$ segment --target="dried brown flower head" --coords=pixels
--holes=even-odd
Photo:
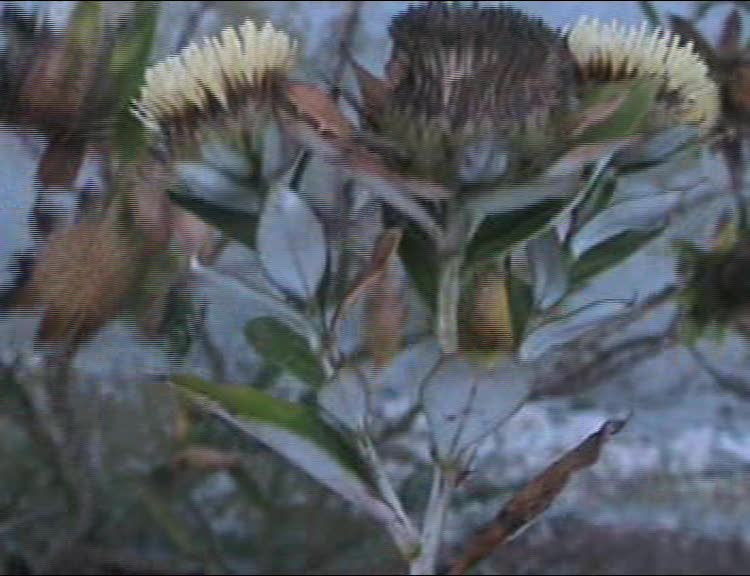
[[[409,9],[394,19],[390,28],[393,50],[387,69],[388,82],[393,86],[392,105],[418,118],[434,120],[446,130],[477,132],[487,130],[508,132],[522,129],[527,123],[543,123],[554,109],[568,102],[574,91],[574,67],[572,58],[561,36],[538,19],[530,17],[512,8],[502,7],[473,8],[452,6],[444,3],[432,3]]]
[[[42,309],[44,314],[40,331],[40,340],[47,341],[77,343],[89,337],[120,312],[136,284],[140,274],[137,247],[109,220],[83,220],[72,227],[52,233],[36,258],[27,281],[18,293],[12,306],[22,309]]]

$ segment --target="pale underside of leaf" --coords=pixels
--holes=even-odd
[[[599,244],[621,233],[633,230],[643,232],[652,230],[662,227],[667,223],[669,214],[676,206],[682,196],[682,192],[676,191],[618,203],[603,211],[594,217],[576,233],[571,242],[572,253],[577,257]]]
[[[592,304],[563,318],[550,321],[534,329],[524,340],[518,352],[519,357],[525,361],[538,360],[547,350],[570,341],[580,336],[603,321],[616,316],[630,309],[630,303],[622,301],[605,301]]]
[[[508,359],[496,367],[487,368],[455,355],[443,358],[424,385],[422,393],[422,406],[428,420],[435,454],[439,461],[465,465],[467,456],[490,434],[512,415],[523,403],[529,392],[529,368]]]
[[[327,248],[323,227],[316,215],[300,196],[290,189],[281,187],[273,189],[267,200],[259,222],[257,243],[261,261],[267,274],[279,287],[292,293],[301,299],[308,299],[313,296],[323,276],[327,257]]]

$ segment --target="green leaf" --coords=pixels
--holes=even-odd
[[[532,287],[522,280],[511,274],[509,278],[508,287],[511,310],[514,339],[516,345],[522,341],[530,318],[533,311],[533,294]]]
[[[321,387],[326,379],[324,371],[317,357],[310,348],[306,339],[281,322],[271,317],[261,317],[248,322],[245,328],[245,334],[248,341],[256,351],[269,364],[277,366],[286,370],[302,381],[316,388]]]
[[[108,72],[112,79],[114,92],[118,98],[116,105],[115,142],[121,155],[127,160],[134,160],[144,150],[147,139],[145,128],[133,115],[129,109],[129,104],[136,96],[143,79],[154,40],[159,9],[159,2],[138,2],[134,4],[134,12],[126,33],[121,33],[115,42],[108,66]]]
[[[467,265],[473,264],[483,259],[500,255],[517,243],[527,239],[544,229],[552,219],[559,215],[569,202],[562,200],[551,200],[526,209],[486,217],[471,241],[467,249],[466,258]]]
[[[119,94],[125,103],[135,96],[142,81],[152,49],[159,13],[159,2],[137,2],[134,7],[134,12],[127,26],[127,33],[121,34],[116,38],[109,64],[109,71],[118,81]]]
[[[305,199],[294,190],[283,185],[274,185],[265,200],[260,217],[257,233],[257,244],[260,259],[267,277],[286,293],[291,294],[302,300],[308,301],[315,296],[324,274],[328,258],[327,241],[324,228],[318,216]]]
[[[179,193],[172,191],[170,195],[171,200],[183,208],[191,212],[209,224],[221,230],[226,236],[243,244],[251,249],[255,249],[256,237],[256,231],[259,219],[257,215],[231,208],[220,206],[206,199]]]
[[[435,247],[431,239],[416,225],[407,225],[403,232],[403,236],[399,245],[399,255],[417,290],[431,310],[435,311],[437,304],[437,300],[439,273]]]
[[[588,129],[580,136],[579,141],[587,143],[598,142],[614,139],[620,139],[632,136],[645,128],[645,122],[648,115],[652,110],[657,95],[661,87],[661,83],[655,79],[648,78],[635,81],[625,81],[609,83],[596,88],[584,98],[583,109],[614,98],[627,91],[627,95],[617,110],[607,120]]]
[[[659,230],[645,232],[631,231],[622,233],[594,247],[581,255],[579,259],[574,263],[570,272],[571,282],[574,286],[580,286],[598,274],[621,263],[661,233]]]
[[[314,409],[276,398],[252,388],[227,385],[217,385],[189,375],[174,376],[172,381],[205,410],[231,426],[268,446],[335,492],[365,510],[377,519],[387,524],[395,522],[394,512],[376,494],[373,481],[368,468],[351,442],[337,430],[325,422]]]
[[[69,43],[69,45],[77,49],[85,49],[91,46],[92,38],[98,38],[103,23],[102,20],[102,9],[101,2],[88,0],[84,0],[76,3],[70,18],[70,24],[66,32],[66,38]]]

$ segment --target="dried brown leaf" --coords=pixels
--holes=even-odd
[[[44,188],[58,187],[71,189],[77,176],[84,157],[86,144],[84,139],[75,137],[70,138],[58,137],[53,137],[48,144],[40,160],[37,172],[38,180]]]
[[[546,469],[518,492],[502,509],[491,522],[470,539],[461,552],[459,557],[450,565],[449,574],[456,575],[463,575],[472,567],[510,539],[551,505],[567,484],[572,474],[588,467],[597,462],[604,444],[624,427],[626,420],[608,420],[593,434]]]
[[[345,296],[336,312],[332,323],[333,329],[333,334],[337,334],[343,319],[348,312],[378,281],[386,271],[398,251],[398,247],[402,237],[402,232],[398,229],[391,229],[383,232],[378,239],[375,246],[368,266],[362,273]]]
[[[290,83],[287,90],[287,98],[294,108],[295,114],[308,123],[320,134],[338,138],[350,138],[354,132],[354,127],[341,111],[331,96],[324,90],[314,85],[302,83]]]
[[[231,469],[236,467],[241,463],[241,459],[239,455],[210,447],[194,445],[186,448],[177,453],[172,460],[172,466],[176,468],[189,468],[212,471],[217,471]]]
[[[353,60],[351,62],[360,90],[365,109],[364,111],[367,118],[372,119],[379,117],[387,102],[390,94],[390,89],[387,83],[375,76],[357,62]]]
[[[368,178],[374,178],[395,189],[399,189],[407,192],[415,197],[434,201],[447,199],[453,197],[453,192],[441,185],[421,179],[412,178],[400,175],[389,169],[378,156],[362,147],[352,147],[346,157],[343,164],[355,176],[362,176]]]
[[[402,337],[408,317],[408,309],[402,279],[389,259],[389,263],[385,268],[384,273],[377,277],[367,295],[367,300],[365,322],[365,328],[367,347],[375,362],[376,367],[381,368],[387,365],[400,349]]]

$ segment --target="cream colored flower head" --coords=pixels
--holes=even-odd
[[[297,46],[285,33],[275,30],[269,22],[259,29],[254,22],[247,20],[238,29],[228,28],[223,30],[218,37],[204,39],[200,44],[192,43],[176,55],[169,57],[146,70],[145,81],[140,96],[134,104],[133,113],[149,128],[156,131],[163,130],[175,122],[207,116],[243,103],[263,86],[271,75],[287,73],[295,63]]]
[[[613,79],[645,77],[659,77],[664,79],[666,89],[677,97],[681,117],[684,122],[699,124],[703,129],[709,129],[715,124],[720,112],[719,90],[709,75],[709,69],[693,48],[692,42],[683,43],[680,37],[661,28],[650,32],[645,23],[638,27],[626,27],[617,22],[604,24],[597,20],[583,17],[568,33],[568,45],[584,77]]]

